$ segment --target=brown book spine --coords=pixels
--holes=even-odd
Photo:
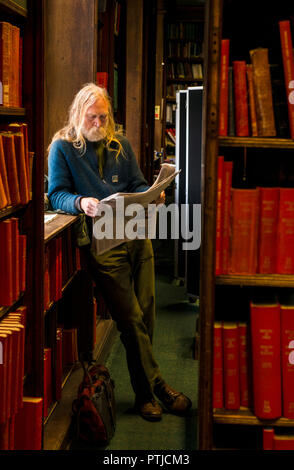
[[[252,66],[251,64],[247,64],[246,68],[247,76],[248,89],[249,105],[250,124],[251,126],[251,135],[254,136],[258,136],[257,118],[256,111],[256,107],[253,82]]]
[[[11,200],[9,188],[7,171],[6,166],[6,164],[4,154],[3,143],[2,136],[0,133],[0,172],[4,188],[5,195],[7,200],[7,206],[11,205]]]
[[[27,168],[25,152],[24,138],[23,133],[19,132],[14,134],[15,152],[18,174],[19,185],[21,204],[27,204],[30,198],[29,195],[29,180],[27,172]]]
[[[255,97],[258,133],[259,136],[276,136],[276,132],[274,114],[270,71],[268,59],[268,49],[264,48],[258,48],[256,49],[250,50],[250,56],[252,65],[253,83]]]
[[[233,72],[234,94],[235,114],[235,118],[236,136],[249,136],[249,121],[248,110],[247,91],[246,68],[246,61],[233,61]]]
[[[11,89],[12,85],[11,80],[11,60],[12,54],[11,31],[11,25],[6,22],[0,22],[0,63],[1,61],[0,70],[0,81],[2,82],[3,98],[3,106],[7,107],[11,106]]]
[[[18,176],[16,159],[15,152],[14,135],[9,133],[2,133],[3,146],[5,162],[6,162],[7,174],[10,192],[11,204],[14,205],[20,204],[20,196]]]

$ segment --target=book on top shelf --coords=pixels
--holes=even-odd
[[[219,106],[219,135],[224,136],[228,135],[228,95],[229,77],[228,73],[229,67],[229,47],[230,43],[229,39],[221,39],[221,53],[220,76],[220,83]]]
[[[281,376],[281,351],[280,328],[280,306],[278,303],[274,304],[259,304],[251,302],[250,307],[252,353],[253,386],[254,414],[261,419],[274,419],[282,416]]]
[[[268,48],[257,48],[249,51],[252,67],[253,86],[255,98],[257,122],[258,135],[263,137],[276,136],[276,132],[273,107],[272,90],[270,72],[268,57]]]
[[[290,22],[289,20],[279,21],[279,26],[283,66],[284,73],[285,87],[287,98],[288,113],[291,139],[294,139],[294,68],[293,49]]]
[[[229,65],[228,72],[228,135],[231,136],[235,136],[235,116],[234,105],[235,107],[234,100],[234,95],[233,74],[233,67]]]
[[[248,107],[247,90],[246,67],[246,61],[239,61],[235,60],[237,61],[233,61],[233,74],[234,92],[235,114],[235,120],[236,136],[240,137],[249,136],[249,124]]]
[[[258,136],[257,118],[256,111],[256,104],[254,90],[253,79],[252,64],[247,64],[246,67],[247,78],[248,88],[248,93],[249,111],[250,121],[251,135],[255,137],[256,136]]]

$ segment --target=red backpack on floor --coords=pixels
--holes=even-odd
[[[110,376],[108,369],[105,366],[96,364],[90,365],[87,369],[82,361],[84,372],[83,380],[79,386],[78,391],[78,397],[74,401],[72,407],[76,429],[78,439],[89,443],[108,444],[115,433],[116,417],[114,390],[114,383]]]

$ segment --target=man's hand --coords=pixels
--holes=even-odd
[[[99,200],[95,198],[91,197],[82,197],[80,201],[80,205],[85,214],[91,217],[95,217],[97,212],[97,205],[99,204]]]

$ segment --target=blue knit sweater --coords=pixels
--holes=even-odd
[[[87,148],[85,153],[82,157],[79,151],[73,147],[73,144],[64,140],[58,140],[53,143],[50,149],[48,161],[48,197],[54,210],[60,209],[65,212],[75,214],[79,213],[75,203],[76,199],[82,196],[87,197],[94,197],[100,200],[108,196],[117,192],[142,192],[148,189],[148,185],[140,169],[130,144],[124,136],[118,135],[124,150],[124,155],[120,154],[116,159],[116,152],[111,150],[105,149],[106,157],[103,172],[103,178],[101,178],[99,172],[97,155],[93,145],[90,141],[86,141]],[[115,149],[117,145],[114,141],[111,148]]]

